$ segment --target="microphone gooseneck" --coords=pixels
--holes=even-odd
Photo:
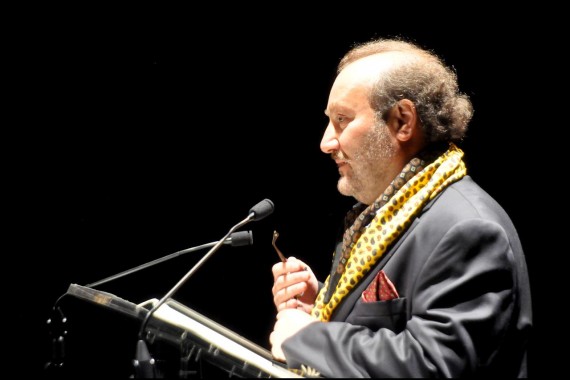
[[[85,285],[87,287],[94,287],[128,275],[141,270],[155,265],[174,258],[186,253],[192,252],[213,246],[218,242],[212,242],[181,250],[138,266],[89,284]],[[233,246],[244,246],[253,244],[252,231],[241,231],[230,234],[228,238],[223,241],[223,244],[230,244]]]
[[[145,340],[144,333],[149,320],[156,310],[161,306],[178,291],[183,284],[197,271],[212,254],[216,252],[219,248],[233,232],[251,221],[260,220],[270,215],[274,210],[274,205],[272,201],[268,199],[264,199],[250,209],[249,214],[246,218],[232,227],[223,238],[218,241],[190,270],[179,280],[177,284],[160,299],[149,311],[143,320],[139,334],[139,339],[143,341]],[[243,241],[241,235],[239,235],[238,241]],[[251,242],[251,234],[249,238]]]

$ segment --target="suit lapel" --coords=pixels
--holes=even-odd
[[[441,193],[425,205],[419,216],[415,218],[407,230],[400,236],[389,250],[389,251],[385,253],[375,265],[342,301],[333,312],[329,321],[344,321],[353,308],[355,304],[360,298],[362,293],[372,281],[378,272],[383,269],[387,262],[398,249],[407,236],[412,233],[412,232],[419,223],[421,215],[429,210],[433,204],[441,195]]]

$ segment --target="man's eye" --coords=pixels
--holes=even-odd
[[[341,115],[337,116],[337,121],[340,123],[344,122],[346,119],[346,117]]]

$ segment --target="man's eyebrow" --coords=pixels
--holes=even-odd
[[[324,111],[325,115],[329,117],[330,117],[330,113],[329,110],[334,110],[338,105],[338,103],[334,102],[329,104],[328,104],[326,109]]]

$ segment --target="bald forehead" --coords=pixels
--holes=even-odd
[[[339,74],[337,78],[339,79],[350,80],[351,82],[365,84],[370,84],[374,81],[383,73],[402,64],[410,62],[420,58],[416,55],[408,52],[392,51],[390,52],[384,52],[371,55],[361,58],[347,65]]]

